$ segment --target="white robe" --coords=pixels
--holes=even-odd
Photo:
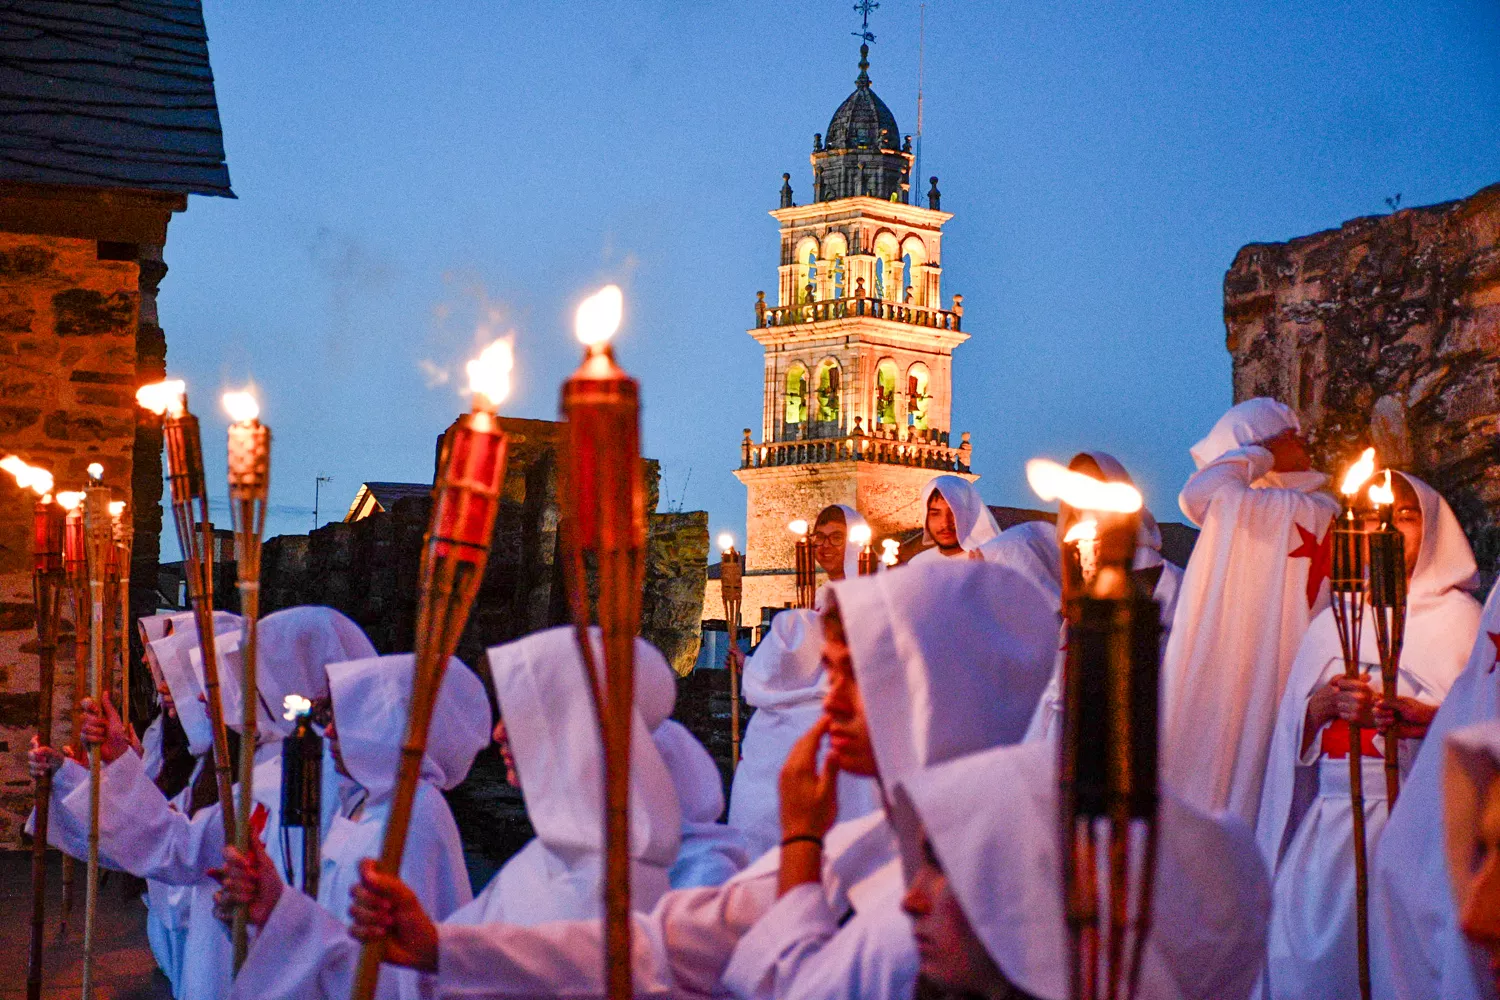
[[[1475,641],[1465,667],[1448,692],[1415,759],[1370,863],[1371,965],[1378,1000],[1469,1000],[1496,996],[1485,955],[1464,939],[1457,925],[1457,916],[1444,853],[1442,807],[1443,743],[1451,732],[1474,723],[1500,717],[1500,676],[1496,669],[1500,630],[1500,587],[1495,587],[1483,607]]]
[[[414,656],[402,654],[327,665],[341,759],[350,777],[341,790],[342,805],[322,845],[322,868],[316,903],[300,892],[285,889],[257,936],[228,996],[250,998],[314,996],[330,971],[342,974],[328,995],[347,992],[359,949],[346,930],[351,887],[359,881],[358,863],[380,853],[412,692]],[[479,750],[488,742],[489,711],[482,683],[464,664],[452,658],[439,689],[427,749],[415,799],[400,874],[430,912],[442,919],[473,899],[457,829],[441,791],[461,783]],[[416,973],[390,968],[380,974],[378,997],[415,997]]]
[[[1008,568],[980,561],[953,560],[916,565],[895,573],[836,584],[834,592],[846,626],[852,660],[882,781],[888,788],[922,768],[961,755],[1021,740],[1050,666],[1038,655],[1051,649],[1057,630],[1053,606],[1030,580]],[[809,890],[786,894],[738,946],[724,982],[738,998],[750,998],[905,997],[915,981],[918,962],[907,919],[900,909],[901,883],[895,866],[873,872],[847,892],[849,903],[841,910],[826,893]]]
[[[542,631],[490,649],[487,658],[528,816],[537,835],[510,858],[472,902],[446,918],[462,925],[500,922],[527,925],[600,916],[603,870],[602,805],[603,761],[597,723],[573,627],[565,626]],[[646,913],[670,887],[668,871],[678,854],[682,830],[672,777],[648,730],[665,724],[676,698],[675,674],[660,652],[642,638],[635,639],[636,721],[632,733],[631,774],[632,908]]]
[[[1318,492],[1327,480],[1320,473],[1274,474],[1271,453],[1254,445],[1220,454],[1191,477],[1179,497],[1183,512],[1203,528],[1182,581],[1181,594],[1163,660],[1163,776],[1189,803],[1209,812],[1228,809],[1253,826],[1259,805],[1270,738],[1285,681],[1308,622],[1326,605],[1326,541],[1328,526],[1338,507],[1331,497]],[[1322,572],[1308,575],[1315,564]]]
[[[1304,638],[1281,701],[1267,769],[1257,833],[1261,851],[1273,873],[1273,914],[1269,938],[1265,995],[1279,1000],[1358,994],[1353,831],[1347,756],[1329,757],[1321,751],[1322,734],[1314,734],[1304,753],[1306,709],[1311,694],[1345,671],[1332,608],[1315,618]],[[1464,589],[1473,586],[1476,566],[1465,536],[1445,502],[1423,482],[1405,476],[1417,492],[1424,512],[1424,538],[1409,590],[1406,634],[1397,682],[1397,693],[1436,705],[1443,702],[1469,654],[1478,625],[1479,606]],[[1374,857],[1388,814],[1383,757],[1363,758],[1363,788],[1367,856]],[[1371,611],[1365,611],[1359,654],[1374,687],[1380,688],[1379,654]],[[1400,750],[1404,776],[1423,741],[1403,740]],[[1376,735],[1373,748],[1383,751],[1384,740]]]
[[[738,829],[720,822],[725,806],[721,775],[713,758],[692,733],[679,723],[669,719],[656,728],[652,736],[672,781],[682,817],[681,845],[668,873],[672,889],[719,885],[743,869],[749,860],[744,836]]]
[[[823,697],[827,684],[821,663],[822,623],[817,612],[801,609],[787,609],[774,616],[769,633],[746,662],[743,679],[744,700],[756,709],[748,724],[741,747],[741,759],[732,781],[728,821],[744,835],[752,860],[780,843],[779,776],[791,746],[821,718]],[[880,805],[878,788],[873,779],[841,773],[838,779],[838,822],[865,816]]]
[[[915,773],[893,791],[894,814],[908,873],[914,875],[920,856],[919,830],[924,829],[972,930],[1008,981],[1036,997],[1061,1000],[1069,995],[1069,957],[1060,872],[1057,802],[1057,756],[1049,746],[1034,743],[974,753]],[[1209,818],[1168,792],[1162,796],[1152,932],[1143,954],[1139,994],[1140,1000],[1234,1000],[1248,996],[1259,968],[1269,907],[1269,884],[1249,829],[1232,817]],[[1006,789],[1005,796],[976,802],[973,789]],[[1108,867],[1101,850],[1101,901],[1107,891]]]

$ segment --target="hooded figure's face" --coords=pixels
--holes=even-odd
[[[829,734],[830,751],[837,761],[841,771],[865,777],[878,777],[878,772],[862,697],[854,675],[852,658],[836,604],[823,616],[824,638],[822,661],[829,684],[823,702],[824,713],[830,720]]]
[[[1311,459],[1306,441],[1297,430],[1288,429],[1260,443],[1262,447],[1271,452],[1273,459],[1273,469],[1278,472],[1303,472],[1311,470]]]
[[[939,490],[934,490],[928,499],[925,524],[925,528],[940,550],[945,553],[950,553],[960,548],[957,525],[952,509]]]
[[[815,559],[820,567],[834,580],[843,579],[847,534],[847,527],[842,512],[832,507],[833,513],[825,517],[820,515],[819,523],[812,532]]]
[[[921,836],[921,859],[902,902],[902,909],[913,919],[913,933],[920,960],[920,976],[948,992],[988,997],[1009,997],[1012,989],[972,928],[924,831]]]

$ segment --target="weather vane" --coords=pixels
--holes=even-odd
[[[860,0],[853,6],[854,10],[862,15],[862,27],[860,31],[851,33],[861,38],[867,43],[874,43],[875,35],[869,31],[868,24],[870,13],[879,7],[877,0]]]

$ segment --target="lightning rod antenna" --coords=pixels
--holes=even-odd
[[[919,49],[916,132],[914,146],[914,160],[911,174],[912,182],[909,186],[910,203],[918,206],[921,189],[921,160],[923,125],[923,96],[925,45],[925,11],[926,3],[922,2],[919,6],[920,15],[919,28]]]

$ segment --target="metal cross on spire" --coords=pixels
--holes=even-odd
[[[868,25],[870,13],[880,6],[878,0],[861,0],[853,6],[854,11],[862,14],[862,26],[861,31],[851,33],[862,38],[865,43],[873,43],[876,37],[869,29]]]

